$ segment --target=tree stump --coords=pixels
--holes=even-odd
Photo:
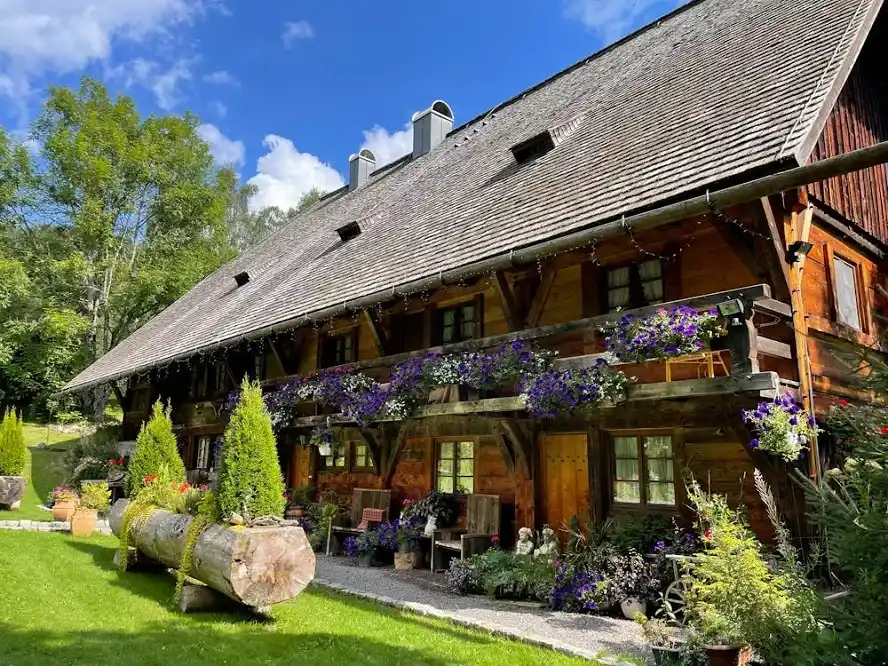
[[[302,528],[293,526],[235,527],[212,525],[198,537],[188,575],[245,606],[260,609],[297,597],[313,579],[315,572],[315,555]],[[180,567],[191,516],[156,509],[144,520],[138,521],[132,530],[131,543],[140,553],[173,569]],[[112,508],[109,521],[113,533],[119,537],[127,500],[119,500]]]
[[[27,486],[27,481],[26,477],[20,476],[0,476],[0,508],[8,508],[11,510],[18,510],[20,506],[20,501],[24,496]]]

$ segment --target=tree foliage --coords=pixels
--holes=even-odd
[[[175,436],[172,430],[169,407],[165,409],[159,400],[153,405],[152,414],[148,422],[143,425],[137,439],[136,447],[130,459],[125,482],[125,490],[127,497],[135,497],[146,484],[145,479],[163,473],[166,481],[180,483],[186,481],[186,471],[178,450]]]
[[[242,385],[239,401],[231,416],[225,435],[219,477],[219,502],[222,515],[226,519],[236,512],[246,518],[254,518],[262,516],[282,516],[285,507],[284,486],[281,474],[271,419],[263,399],[260,386],[245,379]]]
[[[0,476],[20,476],[24,470],[27,455],[21,421],[15,410],[7,409],[0,425]]]

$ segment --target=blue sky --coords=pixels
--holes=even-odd
[[[410,116],[440,98],[452,105],[459,125],[674,8],[680,0],[491,0],[484,2],[450,2],[325,0],[0,0],[0,125],[20,134],[37,113],[49,84],[74,85],[85,74],[104,80],[110,89],[132,95],[143,113],[180,113],[187,109],[201,117],[201,131],[220,163],[233,163],[241,174],[260,188],[253,205],[292,206],[303,192],[316,185],[328,190],[341,185],[349,154],[369,146],[383,163],[410,151]]]

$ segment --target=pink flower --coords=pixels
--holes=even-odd
[[[201,484],[198,488],[202,491],[204,491],[208,490],[208,485],[206,484]]]
[[[498,545],[500,541],[500,537],[497,535],[495,535],[491,537],[490,542],[493,546],[497,546]]]

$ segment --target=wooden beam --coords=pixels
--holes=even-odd
[[[363,310],[362,313],[363,317],[369,328],[379,355],[380,356],[385,356],[388,352],[388,341],[385,332],[374,319],[369,310]]]
[[[492,433],[502,456],[510,473],[513,473],[516,469],[516,455],[512,450],[503,430],[498,423],[492,428]]]
[[[532,449],[531,440],[532,436],[524,427],[520,422],[508,418],[498,419],[498,426],[511,442],[516,455],[517,470],[522,474],[524,479],[532,479]]]
[[[756,348],[758,353],[763,355],[788,359],[793,359],[791,345],[771,339],[758,336],[756,342]]]
[[[544,308],[558,272],[557,268],[551,261],[544,266],[540,284],[534,295],[528,310],[526,321],[527,327],[534,328],[538,326]]]
[[[768,298],[757,300],[753,303],[753,309],[758,312],[761,312],[788,319],[792,318],[792,309],[790,305],[777,300]]]
[[[752,275],[756,276],[761,279],[766,276],[760,275],[760,265],[755,251],[754,242],[750,244],[750,236],[742,231],[732,223],[716,219],[712,225],[728,247],[736,254]]]
[[[282,369],[285,375],[290,375],[295,372],[295,368],[289,368],[287,363],[285,365],[283,358],[279,353],[276,345],[271,337],[269,337],[268,342],[271,349],[275,358]]]
[[[493,283],[498,294],[500,303],[509,331],[517,331],[524,328],[521,316],[510,285],[503,271],[496,271],[493,275]]]
[[[780,386],[779,378],[776,372],[761,372],[739,377],[731,376],[645,384],[634,384],[627,387],[626,402],[663,400],[737,394],[752,394],[758,397],[771,398],[776,396]],[[414,419],[431,417],[486,413],[520,412],[525,408],[524,398],[519,396],[425,406],[419,409],[409,418]],[[343,415],[304,417],[294,420],[293,427],[311,427],[327,421],[337,425],[354,423]],[[397,419],[384,419],[383,421],[394,421]]]
[[[771,268],[771,272],[775,274],[777,293],[779,298],[790,298],[790,283],[789,268],[786,258],[786,245],[783,239],[782,222],[779,227],[769,197],[761,197],[761,202],[767,230],[770,240],[770,245],[764,248],[765,252],[765,257]]]
[[[382,484],[382,488],[389,488],[392,476],[397,465],[398,456],[403,448],[408,430],[407,422],[402,422],[398,429],[398,433],[393,443],[390,447],[386,461],[381,470]]]

